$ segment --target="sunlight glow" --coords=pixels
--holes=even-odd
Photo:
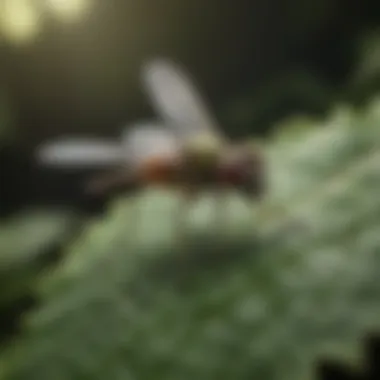
[[[8,40],[14,43],[24,43],[29,42],[34,39],[40,30],[38,10],[36,10],[30,0],[0,0],[0,24],[1,34]]]
[[[64,21],[69,21],[76,20],[84,14],[88,9],[90,4],[90,0],[45,0],[47,5],[55,15],[58,18]]]

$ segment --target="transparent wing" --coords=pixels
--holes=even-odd
[[[126,153],[121,143],[116,141],[110,141],[101,139],[89,138],[65,138],[43,144],[37,149],[37,159],[39,163],[45,166],[70,167],[74,167],[81,166],[92,167],[108,165],[120,165],[126,158]]]
[[[215,138],[223,140],[222,134],[218,127],[216,122],[210,114],[200,95],[188,76],[174,63],[168,60],[162,59],[156,59],[146,64],[142,70],[142,78],[145,89],[155,110],[165,123],[176,129],[176,133],[183,139],[191,139],[202,134],[212,135]]]
[[[168,129],[158,123],[152,122],[141,122],[130,126],[124,130],[122,136],[123,146],[126,153],[128,162],[130,162],[132,166],[139,166],[152,159],[159,158],[172,159],[176,159],[179,157],[181,149],[181,143],[175,135]]]
[[[125,127],[121,137],[121,141],[122,149],[125,154],[125,163],[124,167],[91,180],[86,187],[88,192],[95,195],[107,193],[119,189],[133,189],[136,184],[136,173],[139,173],[139,169],[150,160],[161,159],[174,160],[178,158],[180,153],[180,143],[170,130],[154,122],[147,121],[129,125]]]

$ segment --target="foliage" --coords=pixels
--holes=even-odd
[[[358,361],[358,339],[368,329],[379,328],[380,296],[379,276],[380,272],[379,250],[380,178],[378,167],[380,156],[380,101],[376,100],[361,114],[344,107],[337,108],[321,126],[301,121],[285,123],[276,136],[263,146],[268,168],[268,191],[265,201],[251,205],[235,194],[204,195],[186,214],[178,212],[178,196],[153,189],[132,198],[118,199],[101,219],[92,221],[76,240],[67,247],[64,260],[38,282],[37,294],[42,304],[25,318],[23,331],[3,355],[0,368],[3,379],[179,379],[312,379],[314,362],[324,353]]]
[[[71,214],[58,211],[29,210],[18,214],[0,224],[0,245],[1,249],[0,256],[0,305],[2,306],[14,300],[28,292],[42,269],[51,261],[52,249],[58,245],[63,244],[72,232],[72,228],[75,218]]]

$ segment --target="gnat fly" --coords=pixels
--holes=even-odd
[[[157,122],[144,122],[129,126],[123,134],[121,144],[102,140],[88,139],[61,140],[57,142],[48,143],[40,147],[38,154],[39,161],[45,165],[63,167],[86,165],[95,166],[105,164],[114,164],[116,170],[89,181],[85,187],[92,194],[103,195],[118,189],[135,189],[147,186],[166,186],[178,188],[182,197],[186,206],[204,189],[213,189],[217,195],[231,188],[253,199],[260,198],[264,190],[264,172],[261,154],[245,143],[233,143],[223,134],[216,121],[212,116],[190,78],[177,64],[165,59],[155,59],[144,65],[141,71],[143,88],[159,118]]]

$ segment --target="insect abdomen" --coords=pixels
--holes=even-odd
[[[177,174],[178,169],[176,163],[172,160],[165,158],[157,158],[159,157],[151,159],[143,164],[140,172],[140,176],[141,180],[145,183],[158,184],[170,184],[176,180]]]
[[[218,179],[222,185],[234,187],[244,192],[256,197],[262,195],[264,188],[263,170],[260,157],[254,154],[243,154],[240,156],[236,157],[230,161],[224,162],[224,164],[220,166]]]
[[[238,184],[242,181],[243,177],[243,172],[242,168],[237,165],[232,165],[228,166],[220,167],[219,172],[219,180],[222,184],[231,185],[236,185]]]

